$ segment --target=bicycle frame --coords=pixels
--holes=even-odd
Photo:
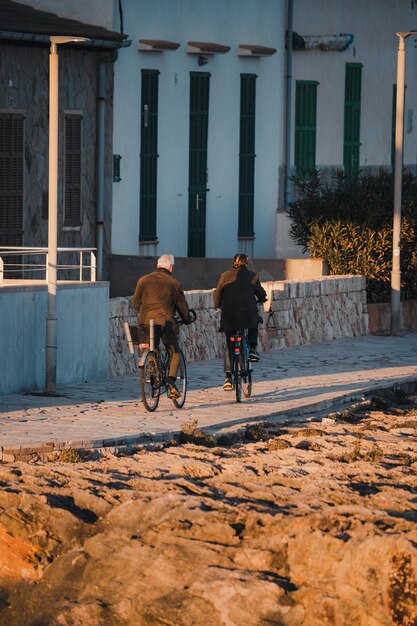
[[[229,336],[232,355],[232,380],[236,395],[236,401],[240,403],[242,394],[247,398],[251,397],[252,385],[252,365],[249,359],[249,347],[246,331],[240,331]]]

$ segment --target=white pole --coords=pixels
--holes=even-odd
[[[150,350],[153,351],[155,350],[155,342],[154,325],[154,321],[152,318],[150,321],[149,327],[150,325]]]
[[[396,335],[400,334],[401,328],[401,282],[400,259],[401,215],[402,191],[403,146],[404,105],[405,85],[405,38],[409,33],[397,33],[399,40],[397,67],[396,112],[395,149],[394,188],[393,229],[392,260],[391,285],[391,334]]]
[[[46,348],[45,391],[52,394],[56,392],[57,323],[56,310],[57,276],[57,223],[58,201],[58,52],[56,43],[51,42],[49,60],[49,168],[48,191],[48,293],[46,325]]]

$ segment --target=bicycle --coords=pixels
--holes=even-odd
[[[165,347],[155,346],[154,322],[151,320],[149,329],[150,333],[149,342],[140,342],[138,328],[125,322],[125,332],[127,336],[130,350],[134,355],[134,345],[138,345],[138,348],[145,351],[140,355],[139,363],[141,398],[144,406],[147,411],[151,412],[155,411],[159,403],[161,393],[165,392],[169,398],[169,390],[167,383],[170,359],[170,355]],[[187,385],[187,374],[186,361],[181,348],[179,351],[179,362],[177,370],[176,385],[181,395],[177,398],[171,397],[175,407],[181,409],[184,405],[186,397]],[[188,324],[194,322],[196,318],[196,314],[194,310],[190,310],[190,316],[191,320]],[[175,318],[178,324],[184,323],[182,319]]]
[[[242,398],[242,392],[245,398],[250,398],[252,391],[252,364],[249,358],[249,346],[246,331],[238,331],[230,336],[230,344],[233,357],[232,360],[232,384],[235,391],[236,398],[236,402],[240,403]]]

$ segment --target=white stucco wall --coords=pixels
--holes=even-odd
[[[362,83],[360,133],[361,139],[360,166],[391,165],[391,138],[393,85],[396,81],[398,38],[395,32],[416,29],[417,19],[417,5],[409,0],[378,0],[378,2],[358,0],[295,0],[293,29],[300,35],[323,35],[349,33],[354,35],[353,44],[345,51],[293,51],[293,80],[315,80],[319,82],[317,93],[317,141],[316,162],[319,167],[323,165],[341,166],[343,162],[343,143],[345,63],[362,63]],[[416,78],[417,54],[415,38],[409,37],[406,46],[406,96],[405,109],[412,109],[414,121],[413,128],[404,132],[404,164],[416,164],[417,108],[417,82]],[[295,102],[295,88],[293,106]]]
[[[158,174],[158,212],[157,233],[160,244],[157,253],[169,250],[177,256],[187,256],[188,202],[189,99],[189,75],[191,71],[210,71],[209,131],[208,136],[208,180],[206,234],[206,257],[228,257],[237,247],[239,149],[240,73],[257,73],[256,126],[255,232],[254,257],[274,257],[279,164],[282,141],[280,126],[283,114],[284,20],[285,0],[226,0],[125,0],[124,5],[125,30],[132,40],[132,46],[121,51],[116,65],[114,111],[114,153],[121,154],[121,182],[113,185],[112,253],[138,255],[139,216],[140,86],[142,68],[159,69]],[[220,43],[232,47],[228,53],[208,56],[208,64],[199,68],[196,55],[187,54],[188,40]],[[177,51],[153,52],[138,52],[137,43],[140,38],[172,40],[181,44]],[[278,49],[275,55],[258,59],[238,57],[237,50],[239,43],[258,44]]]
[[[56,302],[57,314],[57,348],[56,363],[57,385],[66,385],[103,379],[108,376],[109,350],[108,342],[109,322],[109,284],[104,282],[88,283],[69,283],[59,283]],[[43,284],[30,285],[22,281],[13,285],[0,287],[0,395],[30,391],[43,391],[45,380],[45,350],[46,338],[47,286]]]

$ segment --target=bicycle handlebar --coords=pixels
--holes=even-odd
[[[184,324],[185,325],[189,325],[193,323],[194,323],[197,318],[197,314],[196,314],[195,310],[191,309],[189,311],[189,319],[187,320],[183,320],[183,319],[177,312],[174,317],[174,318],[176,322],[180,325]]]

